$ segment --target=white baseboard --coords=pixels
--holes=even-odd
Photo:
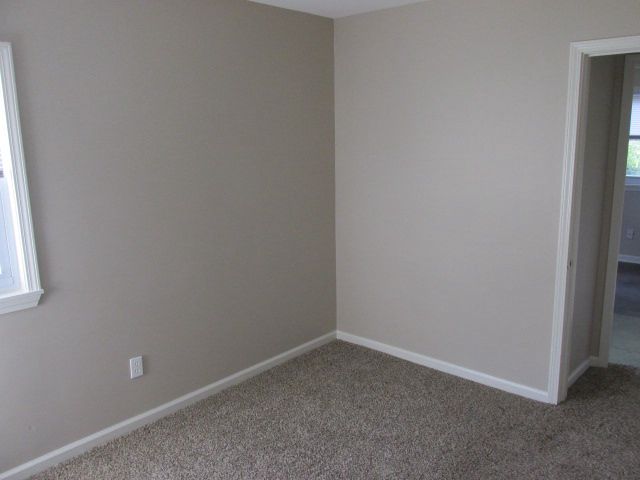
[[[618,257],[618,261],[624,263],[640,264],[640,256],[624,255],[620,254]]]
[[[572,371],[568,378],[567,385],[569,387],[573,385],[588,369],[592,364],[592,357],[586,359]]]
[[[337,339],[370,348],[405,360],[488,386],[514,394],[542,402],[551,403],[547,392],[486,374],[430,357],[379,342],[340,331],[337,331]]]
[[[271,358],[164,404],[95,433],[55,450],[0,474],[0,480],[23,480],[54,465],[83,453],[98,445],[105,443],[214,394],[250,378],[282,363],[319,347],[336,339],[336,332],[334,331]]]
[[[590,359],[590,366],[592,367],[603,368],[607,368],[609,364],[608,359],[602,358],[598,356],[591,356]]]

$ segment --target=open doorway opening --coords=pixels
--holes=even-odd
[[[628,65],[626,82],[632,85],[625,90],[627,94],[621,101],[631,105],[624,105],[623,112],[630,111],[628,137],[628,143],[626,151],[626,164],[619,250],[616,279],[613,322],[610,340],[609,362],[613,363],[640,367],[640,55],[627,56],[626,61]]]
[[[630,124],[620,125],[623,118],[631,119],[631,111],[623,112],[624,102],[612,99],[609,104],[610,116],[609,133],[618,133],[618,141],[611,137],[608,143],[609,152],[602,197],[595,204],[600,206],[601,235],[596,250],[598,267],[590,304],[591,313],[584,322],[576,322],[574,312],[580,264],[578,252],[582,211],[582,192],[589,191],[584,184],[587,120],[590,104],[591,87],[590,66],[596,58],[609,56],[616,57],[625,56],[624,64],[629,65],[625,57],[640,53],[640,35],[570,43],[569,76],[559,231],[554,290],[554,301],[548,391],[549,403],[560,403],[566,398],[569,385],[591,366],[607,367],[608,363],[613,322],[621,231],[627,156],[618,155],[628,148]],[[624,95],[623,89],[634,91],[631,83],[622,81],[613,83],[620,95]],[[619,115],[614,114],[617,107]]]
[[[599,56],[590,60],[587,67],[583,103],[583,113],[579,121],[580,152],[576,172],[571,238],[575,261],[573,288],[570,292],[569,311],[571,318],[568,387],[574,382],[591,366],[606,367],[611,363],[640,367],[640,130],[640,54]]]

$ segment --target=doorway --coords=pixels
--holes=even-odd
[[[590,366],[606,367],[611,363],[640,367],[640,137],[640,54],[621,56],[604,56],[593,59],[589,65],[588,88],[583,126],[583,149],[576,191],[579,201],[579,209],[574,220],[573,241],[576,249],[575,284],[572,301],[571,336],[571,353],[569,359],[569,386]]]
[[[603,56],[592,59],[589,64],[584,114],[581,120],[582,140],[581,160],[576,179],[576,211],[572,234],[575,253],[575,272],[572,302],[571,337],[569,364],[569,386],[577,380],[589,366],[607,367],[611,363],[640,367],[640,131],[640,78],[640,55]]]
[[[635,64],[640,62],[640,36],[571,43],[569,90],[562,198],[555,291],[554,317],[549,380],[549,402],[558,403],[565,399],[569,385],[591,366],[608,366],[612,341],[617,349],[620,342],[613,342],[620,337],[628,337],[628,323],[616,321],[616,339],[613,334],[616,291],[619,295],[619,309],[624,307],[624,288],[635,281],[630,270],[618,269],[618,256],[621,248],[628,153],[630,142],[632,102],[634,90]],[[595,116],[600,123],[606,118],[608,137],[605,143],[605,130],[599,130],[599,147],[594,150],[592,139],[594,122],[586,120]],[[608,63],[609,84],[599,92],[592,90],[596,75],[602,75],[602,63]],[[617,289],[618,272],[621,277],[621,289]],[[619,66],[618,83],[615,72],[616,61]],[[606,103],[602,96],[605,92],[609,99]],[[599,164],[594,163],[594,155],[599,158]]]
[[[613,322],[610,338],[609,362],[619,364],[640,367],[640,55],[627,56],[628,67],[626,70],[629,77],[624,80],[632,85],[625,89],[626,96],[622,99],[623,103],[632,104],[624,106],[623,111],[630,110],[630,116],[628,136],[628,147],[626,151],[626,173],[624,181],[624,196],[621,220],[620,244],[617,265]]]

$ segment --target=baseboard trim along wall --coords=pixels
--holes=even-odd
[[[123,435],[221,391],[289,360],[315,349],[336,339],[336,332],[334,331],[317,338],[273,357],[171,401],[83,438],[2,473],[0,473],[0,480],[23,480],[54,465],[79,455],[97,446]]]
[[[625,263],[640,264],[640,258],[639,256],[625,255],[620,254],[618,257],[618,261],[622,263]]]
[[[486,374],[440,360],[392,346],[373,340],[343,332],[338,330],[337,335],[338,339],[385,353],[405,360],[485,385],[491,387],[534,400],[546,403],[551,403],[547,392]]]
[[[603,362],[603,360],[595,356],[591,356],[583,361],[580,365],[573,370],[569,376],[568,381],[568,385],[569,387],[575,383],[590,367],[606,367],[608,364],[608,362]]]
[[[591,365],[591,358],[587,358],[570,373],[568,380],[568,385],[569,387],[575,383],[588,369]]]
[[[590,366],[600,368],[607,368],[609,364],[608,357],[606,358],[598,356],[591,356],[590,359]]]

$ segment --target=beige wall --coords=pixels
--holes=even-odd
[[[433,0],[416,5],[338,20],[335,25],[336,79],[336,202],[338,309],[339,329],[536,388],[547,390],[557,245],[568,73],[569,45],[571,41],[640,34],[640,3],[636,0],[543,0]]]
[[[237,0],[1,0],[0,5],[0,40],[13,43],[36,237],[45,296],[39,308],[0,316],[0,472],[326,333],[335,328],[333,37],[332,21]],[[128,380],[128,357],[145,355],[147,375],[136,381]]]
[[[636,190],[625,190],[624,201],[622,225],[622,230],[620,246],[620,254],[629,256],[640,257],[640,191]],[[628,228],[634,229],[634,237],[631,239],[626,238],[626,233]]]
[[[592,355],[598,355],[604,288],[604,281],[608,251],[608,241],[616,152],[615,146],[618,140],[619,109],[624,68],[624,56],[596,57],[591,60],[588,105],[586,120],[584,162],[581,173],[582,180],[580,217],[576,263],[576,274],[571,343],[570,372],[577,368]]]

